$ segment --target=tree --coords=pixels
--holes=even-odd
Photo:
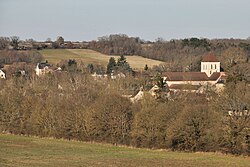
[[[11,39],[11,43],[10,43],[12,47],[13,45],[13,49],[17,50],[18,49],[18,45],[20,41],[19,37],[17,36],[12,36]]]
[[[159,101],[160,100],[164,102],[165,100],[165,102],[167,101],[169,97],[167,96],[169,96],[168,93],[169,91],[168,86],[164,80],[164,78],[160,76],[159,72],[155,77],[154,80],[156,86],[157,84],[158,90],[155,91],[156,95],[156,97]]]
[[[209,111],[207,106],[198,104],[198,105],[185,104],[185,106],[182,111],[178,114],[174,122],[170,126],[168,130],[168,135],[170,139],[170,147],[175,150],[190,151],[206,151],[211,148],[210,147],[212,144],[215,147],[216,142],[213,140],[217,137],[214,136],[216,131],[212,128],[214,123],[216,123],[216,116],[217,116],[213,111]]]
[[[250,128],[250,88],[248,84],[243,82],[234,83],[232,82],[227,84],[224,93],[219,97],[217,105],[217,110],[223,113],[222,121],[221,125],[222,132],[221,134],[222,138],[220,144],[224,147],[230,152],[234,154],[241,154],[245,152],[249,154],[250,152],[250,141],[249,137],[250,131],[249,126]]]
[[[119,57],[117,63],[118,71],[126,73],[131,73],[132,71],[132,69],[129,64],[126,60],[125,56],[123,55],[121,55],[120,58]]]
[[[109,62],[107,66],[107,74],[111,74],[114,69],[115,71],[116,63],[115,58],[114,57],[110,57]]]
[[[91,124],[89,128],[89,132],[90,132],[92,137],[96,140],[109,142],[115,144],[123,144],[128,143],[129,139],[132,121],[133,113],[132,115],[131,103],[128,99],[116,94],[112,93],[113,94],[107,94],[104,96],[98,99],[94,105],[93,104],[93,109],[90,115],[91,120]]]
[[[250,84],[250,63],[240,63],[242,64],[238,64],[234,66],[229,69],[228,74],[227,82],[232,82],[237,83],[243,81]]]
[[[0,50],[3,49],[7,48],[8,44],[9,46],[10,41],[11,40],[7,37],[0,37]]]
[[[61,36],[57,37],[57,40],[56,41],[58,44],[60,46],[64,44],[64,38]]]
[[[93,73],[94,68],[93,64],[88,64],[87,67],[89,73]]]
[[[167,106],[163,103],[159,103],[155,101],[156,100],[149,96],[142,101],[142,105],[135,115],[133,122],[132,130],[131,134],[132,138],[132,143],[137,147],[161,148],[167,147],[166,146],[166,131],[169,125],[168,124],[169,119],[170,121],[171,112],[174,110],[166,110],[170,107],[168,106]]]
[[[225,70],[229,70],[232,67],[238,64],[247,62],[247,57],[246,53],[243,48],[241,48],[231,47],[227,49],[222,53],[221,57],[221,61],[222,65]]]
[[[146,64],[144,68],[145,71],[149,70],[148,69],[148,65]]]
[[[126,59],[124,55],[121,55],[119,59],[118,57],[117,66],[122,66],[127,63]]]
[[[73,72],[77,71],[77,64],[76,60],[72,59],[69,59],[67,67],[69,72]]]
[[[163,77],[161,77],[159,73],[155,76],[155,79],[154,79],[156,83],[157,86],[162,90],[166,88],[166,82],[165,82]]]

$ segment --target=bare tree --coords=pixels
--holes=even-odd
[[[60,46],[64,44],[64,38],[62,36],[58,36],[57,39],[57,41],[56,41],[59,45]]]
[[[18,45],[20,41],[19,37],[17,36],[13,36],[9,38],[11,38],[11,43],[10,43],[12,47],[13,45],[13,47],[16,51],[18,49]]]
[[[8,44],[9,46],[10,41],[11,40],[7,37],[0,37],[0,49],[4,49],[7,48]]]

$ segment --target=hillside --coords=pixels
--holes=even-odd
[[[111,56],[103,54],[100,53],[92,50],[86,49],[46,49],[39,52],[45,57],[45,59],[52,63],[56,64],[62,60],[66,60],[71,59],[81,60],[86,64],[92,63],[95,64],[100,64],[106,66],[108,62],[110,57],[115,57],[116,61],[117,60],[119,56]],[[140,56],[126,56],[126,58],[128,62],[133,69],[143,69],[146,63],[149,67],[163,63],[162,61],[159,61],[151,59],[144,58]]]
[[[249,166],[250,162],[250,158],[238,157],[234,157],[230,155],[224,155],[217,153],[184,153],[159,150],[139,149],[115,146],[104,144],[93,144],[82,142],[61,140],[44,138],[28,137],[0,134],[0,166],[20,167],[24,166],[26,167],[37,166],[41,167],[72,166],[70,167],[79,166],[151,166],[149,167],[158,166],[201,166],[205,167],[212,166],[225,166],[230,167],[239,166]]]

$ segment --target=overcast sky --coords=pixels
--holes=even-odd
[[[167,40],[174,39],[194,37],[215,38],[241,38],[245,39],[250,36],[250,0],[0,0],[0,36],[18,36],[22,39],[27,39],[31,38],[43,41],[49,37],[55,40],[57,36],[62,36],[67,40],[88,40],[94,40],[102,36],[120,33],[138,37],[147,40],[154,40],[159,37]]]

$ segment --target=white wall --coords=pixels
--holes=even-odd
[[[201,62],[201,72],[205,72],[209,78],[214,72],[220,72],[220,62]]]
[[[170,86],[174,84],[181,85],[179,84],[183,84],[198,85],[206,85],[210,84],[213,85],[217,83],[217,81],[166,81],[167,85]]]
[[[0,78],[5,79],[6,79],[6,77],[5,73],[1,70],[0,71]]]

